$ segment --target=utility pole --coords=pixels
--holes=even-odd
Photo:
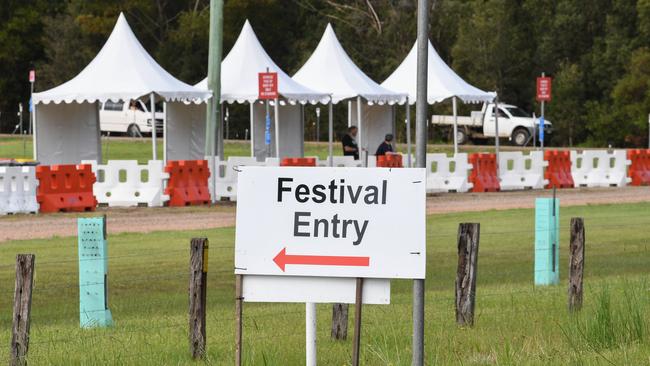
[[[427,123],[427,114],[428,44],[428,0],[418,0],[417,19],[417,76],[416,109],[416,167],[425,169],[426,163]],[[415,279],[413,282],[413,323],[412,366],[423,366],[424,360],[424,279]]]
[[[223,134],[220,125],[221,118],[220,117],[221,72],[223,31],[223,0],[210,0],[210,13],[208,71],[208,89],[212,92],[212,96],[208,102],[207,107],[206,133],[205,144],[205,156],[209,156],[209,163],[212,170],[216,170],[215,155],[218,155],[220,160],[224,159],[223,152]],[[216,179],[212,179],[213,189],[216,193]],[[213,194],[212,203],[216,202],[216,198]],[[213,171],[211,176],[216,177],[216,172]]]

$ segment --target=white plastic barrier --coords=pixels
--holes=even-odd
[[[128,207],[144,205],[151,207],[161,207],[164,202],[169,200],[169,196],[163,194],[164,190],[164,181],[169,178],[169,174],[164,171],[162,160],[149,161],[147,165],[140,165],[134,160],[109,160],[107,164],[99,164],[95,161],[83,161],[82,164],[91,164],[97,179],[93,187],[93,192],[99,204],[105,204],[111,207]]]
[[[572,167],[571,172],[576,187],[608,187],[612,186],[621,187],[632,181],[627,176],[627,167],[632,164],[627,158],[625,150],[616,150],[612,151],[602,150],[585,150],[583,151],[571,151],[571,157]]]
[[[363,167],[362,160],[355,160],[353,156],[333,156],[333,167]],[[328,158],[325,158],[325,160],[317,160],[317,166],[322,167],[327,167],[329,163]]]
[[[548,166],[548,162],[544,160],[543,152],[539,151],[532,151],[529,155],[525,155],[521,152],[501,152],[499,155],[499,173],[501,190],[543,189],[548,182],[544,177],[544,168]]]
[[[219,161],[219,159],[215,159],[215,165],[217,165],[217,169],[211,169],[210,182],[210,192],[217,200],[228,199],[232,201],[236,201],[237,193],[237,186],[238,166],[279,166],[279,159],[275,158],[267,158],[266,161],[258,161],[253,157],[229,157],[227,161]],[[214,190],[212,182],[213,177],[216,177],[216,194],[212,191]],[[218,174],[213,174],[214,170]]]
[[[447,154],[439,153],[437,154],[426,154],[426,174],[427,178],[426,187],[427,193],[442,192],[468,192],[474,185],[468,181],[469,174],[472,166],[468,161],[468,155],[465,153],[460,153],[448,158]]]
[[[34,166],[15,167],[9,166],[0,166],[0,215],[20,213],[37,213],[39,208],[36,198],[36,192],[38,185],[38,180],[36,179]]]

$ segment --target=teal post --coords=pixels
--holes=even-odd
[[[78,241],[79,275],[80,315],[80,325],[83,328],[112,326],[112,318],[107,299],[107,275],[108,263],[106,229],[106,216],[93,218],[78,218]]]
[[[534,280],[535,285],[552,285],[559,284],[559,199],[547,198],[536,198],[536,204],[535,227],[535,249]]]

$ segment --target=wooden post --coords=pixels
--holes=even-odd
[[[478,253],[480,236],[480,224],[476,223],[463,223],[459,225],[458,234],[458,262],[456,282],[455,302],[456,306],[456,321],[458,325],[465,326],[473,326],[474,320],[475,297]]]
[[[355,313],[355,321],[353,345],[353,351],[352,366],[359,366],[360,352],[361,323],[362,312],[362,308],[363,278],[357,278],[356,285]]]
[[[189,331],[190,349],[192,358],[196,359],[204,357],[206,349],[206,306],[208,259],[208,238],[193,238],[191,241],[190,266],[189,303]]]
[[[19,254],[16,258],[16,271],[14,301],[12,334],[11,345],[11,355],[10,366],[20,366],[28,364],[26,358],[29,346],[30,318],[35,256],[32,254]]]
[[[570,225],[570,257],[569,262],[570,266],[569,271],[568,302],[568,308],[570,312],[572,312],[580,310],[582,306],[583,294],[583,280],[585,244],[585,239],[584,222],[582,218],[572,218]]]
[[[243,298],[242,294],[243,280],[243,275],[236,275],[235,282],[236,299],[235,308],[235,318],[236,322],[235,339],[236,343],[235,348],[235,366],[242,366],[242,326],[243,320],[242,316],[243,310]]]
[[[331,338],[335,340],[347,340],[348,322],[348,316],[349,304],[335,303],[332,308],[332,319],[331,334]]]

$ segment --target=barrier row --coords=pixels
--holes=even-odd
[[[71,211],[91,211],[99,204],[111,207],[145,206],[156,207],[165,205],[178,206],[209,203],[211,195],[220,200],[237,200],[237,166],[329,166],[328,159],[321,160],[315,157],[282,159],[272,158],[260,162],[251,157],[231,157],[224,161],[215,160],[215,167],[210,167],[207,159],[196,161],[170,161],[165,168],[161,161],[151,161],[146,165],[138,165],[136,161],[110,161],[106,164],[98,164],[93,161],[85,161],[80,165],[38,166],[0,166],[0,214]],[[454,156],[443,154],[426,154],[427,192],[482,192],[508,190],[581,187],[603,187],[633,185],[650,185],[650,150],[613,150],[557,151],[549,150],[543,153],[536,151],[525,154],[521,152],[502,152],[499,156],[497,178],[497,163],[495,154],[458,154]],[[398,168],[403,166],[404,156],[399,154],[382,157],[368,156],[367,166]],[[332,158],[334,167],[363,167],[362,162],[349,156],[336,156]]]

